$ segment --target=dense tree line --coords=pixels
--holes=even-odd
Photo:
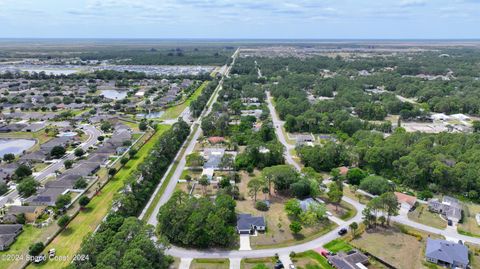
[[[214,80],[215,81],[211,81],[206,85],[201,94],[197,99],[192,101],[190,104],[190,113],[191,111],[193,117],[199,117],[204,108],[207,105],[208,101],[218,85],[218,81]]]
[[[180,191],[175,193],[166,204],[161,207],[157,217],[158,221],[157,229],[159,233],[167,238],[172,243],[184,246],[205,248],[210,247],[227,247],[232,246],[235,242],[235,232],[236,219],[235,208],[236,204],[232,197],[222,194],[217,195],[215,201],[205,198],[199,198],[191,197],[185,193]]]
[[[79,254],[88,255],[89,259],[75,261],[70,267],[75,268],[140,268],[167,268],[171,262],[171,258],[163,254],[164,249],[152,241],[153,229],[137,219],[136,217],[145,205],[163,175],[188,135],[190,128],[185,122],[181,121],[173,125],[171,129],[165,132],[155,144],[153,148],[140,167],[139,172],[132,175],[126,180],[124,190],[118,195],[113,204],[115,209],[100,226],[97,232],[85,238]]]

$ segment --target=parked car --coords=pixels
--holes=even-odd
[[[289,267],[289,269],[296,269],[295,265],[294,264],[290,264]]]
[[[343,228],[339,230],[338,233],[340,236],[345,235],[347,233],[347,229],[345,228]]]
[[[279,260],[278,260],[275,265],[274,268],[277,269],[283,269],[284,267],[283,263]]]
[[[40,254],[42,255],[35,256],[34,261],[34,263],[38,264],[44,262],[46,260],[46,256],[44,254]]]
[[[55,257],[56,253],[56,250],[54,249],[50,249],[48,253],[49,253],[49,258],[51,258]]]
[[[453,224],[452,220],[449,219],[447,220],[448,226],[452,226]]]

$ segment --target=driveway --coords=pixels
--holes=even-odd
[[[283,263],[284,267],[285,268],[289,268],[289,265],[293,263],[290,258],[289,254],[282,254],[280,255],[279,256],[279,260]]]
[[[232,269],[241,269],[241,258],[231,258],[229,259],[230,263],[230,264],[229,268]]]
[[[179,266],[179,269],[189,269],[193,259],[191,258],[181,258]]]
[[[246,234],[241,234],[240,237],[240,246],[239,250],[251,250],[250,239],[250,235]]]

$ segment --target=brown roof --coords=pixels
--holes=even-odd
[[[338,168],[341,175],[346,175],[348,173],[349,169],[348,167],[343,166]]]
[[[224,137],[214,136],[215,137],[210,137],[209,136],[208,141],[213,144],[220,143],[225,141]]]
[[[395,192],[397,199],[400,203],[406,203],[412,206],[415,204],[417,198],[415,196],[411,196],[403,193],[397,192]]]

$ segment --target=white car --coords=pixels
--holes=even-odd
[[[296,268],[294,264],[290,264],[289,267],[289,269],[295,269]]]
[[[56,253],[56,250],[54,249],[50,249],[48,253],[49,253],[49,258],[51,258],[55,257]]]
[[[46,258],[44,254],[40,254],[42,255],[35,256],[34,261],[34,263],[38,263],[36,264],[44,262],[46,259]]]

